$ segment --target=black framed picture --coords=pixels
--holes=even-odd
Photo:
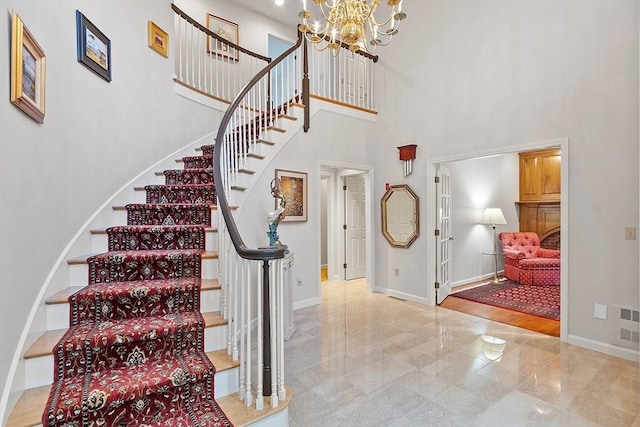
[[[111,59],[111,43],[109,38],[103,33],[77,9],[76,12],[77,40],[77,60],[93,71],[107,81],[111,81],[111,72],[112,68]]]

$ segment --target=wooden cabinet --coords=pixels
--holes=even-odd
[[[559,235],[560,227],[561,172],[561,158],[560,149],[550,149],[540,151],[520,153],[519,168],[519,186],[520,200],[517,204],[519,217],[519,230],[536,232],[540,238],[543,247],[559,249],[560,245]]]
[[[549,149],[549,150],[521,153],[519,162],[520,178],[519,186],[520,202],[529,201],[555,201],[560,202],[561,188],[561,158],[560,149]]]

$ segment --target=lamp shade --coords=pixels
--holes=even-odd
[[[485,209],[480,219],[479,223],[489,225],[498,225],[507,224],[504,216],[500,208],[485,208]]]

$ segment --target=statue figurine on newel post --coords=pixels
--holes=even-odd
[[[278,224],[285,218],[286,199],[281,190],[281,182],[277,177],[271,181],[270,187],[272,196],[277,200],[279,199],[280,201],[278,208],[274,211],[267,214],[266,220],[268,228],[267,236],[269,237],[269,247],[279,246],[284,247],[287,253],[289,252],[288,247],[281,242],[277,233]]]

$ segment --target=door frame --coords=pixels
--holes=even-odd
[[[569,160],[570,154],[569,145],[569,136],[555,139],[486,150],[431,159],[427,159],[427,177],[430,182],[427,186],[427,199],[430,203],[434,203],[437,195],[435,187],[432,183],[436,173],[437,164],[470,159],[501,154],[522,152],[555,147],[561,147],[561,240],[562,244],[561,259],[561,279],[560,290],[561,298],[560,303],[561,307],[560,320],[560,340],[568,343],[568,329],[569,291],[568,287],[569,239]],[[436,249],[437,239],[433,232],[428,232],[427,236],[428,240],[427,247],[427,304],[435,306],[435,273],[437,266],[437,254]],[[435,230],[437,227],[435,215],[427,215],[426,220],[427,230]],[[449,260],[455,264],[456,259]]]
[[[319,161],[317,165],[318,189],[322,178],[328,178],[327,193],[327,263],[329,280],[344,280],[344,233],[342,228],[344,208],[344,192],[342,188],[344,175],[363,174],[365,181],[365,209],[366,243],[365,248],[367,263],[365,271],[366,288],[368,292],[373,292],[373,285],[375,281],[375,272],[371,261],[374,253],[373,220],[374,216],[373,193],[374,172],[372,166]],[[321,261],[320,235],[321,231],[320,220],[317,225],[318,257],[317,263],[318,273],[318,295],[321,295],[320,267]],[[320,217],[321,195],[318,190],[317,195],[318,218]]]

